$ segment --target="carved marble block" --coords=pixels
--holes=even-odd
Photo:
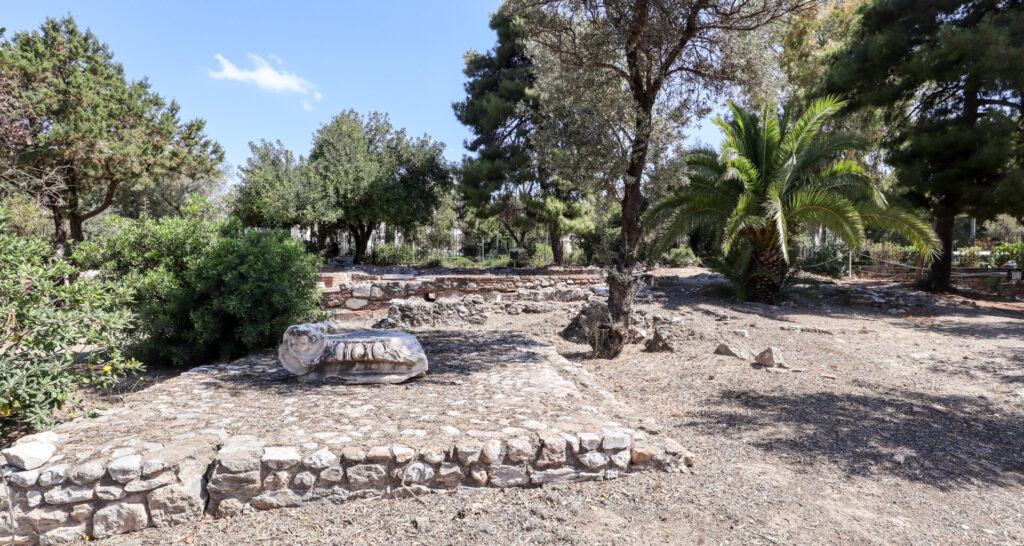
[[[427,358],[418,340],[410,333],[391,331],[356,330],[332,331],[329,323],[308,323],[289,326],[284,334],[282,343],[279,349],[279,356],[282,366],[305,381],[321,380],[333,377],[343,382],[354,384],[381,383],[398,383],[425,373],[428,366]]]

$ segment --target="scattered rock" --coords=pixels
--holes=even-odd
[[[716,349],[715,354],[730,356],[749,361],[749,355],[743,350],[737,347],[731,346],[725,343],[720,343]]]
[[[756,363],[766,368],[785,368],[787,367],[779,349],[775,347],[769,347],[755,357]]]

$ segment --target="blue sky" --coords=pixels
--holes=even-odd
[[[428,134],[446,144],[446,156],[453,161],[465,154],[462,143],[470,134],[454,117],[450,103],[463,99],[463,55],[468,49],[485,50],[493,46],[496,37],[487,24],[501,0],[278,2],[176,1],[172,2],[0,0],[0,26],[7,27],[7,38],[19,31],[37,29],[44,19],[71,13],[80,26],[89,28],[110,47],[130,78],[148,77],[155,91],[180,103],[183,118],[205,118],[208,133],[225,147],[228,161],[238,167],[248,158],[248,141],[279,139],[297,154],[307,155],[314,131],[338,112],[349,109],[364,113],[375,110],[390,113],[393,123],[415,135]]]

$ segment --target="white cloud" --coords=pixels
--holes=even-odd
[[[209,69],[209,75],[215,79],[227,79],[249,84],[253,84],[262,89],[279,93],[294,93],[304,95],[313,93],[315,97],[322,97],[321,93],[314,91],[315,85],[295,74],[276,69],[260,56],[253,54],[248,54],[253,66],[249,69],[241,69],[218,53],[216,58],[220,64],[220,70]],[[272,60],[277,56],[270,56]]]
[[[322,100],[323,98],[323,94],[317,91],[316,90],[313,94],[315,100],[318,101]]]
[[[303,99],[302,104],[302,108],[306,111],[311,111],[314,109],[313,105],[309,102]]]

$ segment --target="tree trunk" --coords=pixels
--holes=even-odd
[[[55,230],[53,244],[54,257],[57,259],[64,259],[68,254],[68,240],[69,236],[66,222],[65,221],[65,210],[63,207],[53,206],[51,210],[53,217]]]
[[[84,242],[83,219],[78,215],[73,212],[69,215],[70,233],[70,237],[73,242],[78,243]]]
[[[600,338],[601,343],[599,347],[594,347],[595,353],[600,358],[613,358],[620,354],[630,337],[631,316],[636,284],[633,269],[636,264],[642,231],[641,216],[642,197],[641,190],[641,183],[647,160],[651,130],[651,108],[646,108],[638,117],[634,131],[634,137],[623,191],[621,220],[622,224],[617,260],[609,272],[607,280],[609,290],[608,305],[611,323],[608,333]]]
[[[353,260],[353,264],[361,264],[365,263],[367,247],[373,231],[372,227],[368,226],[351,226],[349,229],[355,244],[355,250]]]
[[[781,286],[781,276],[782,260],[777,249],[773,245],[756,250],[751,257],[750,268],[751,276],[749,280],[748,297],[749,301],[774,305],[777,301]]]
[[[931,284],[933,289],[940,290],[947,290],[950,288],[953,246],[953,231],[955,219],[955,215],[940,215],[935,224],[935,231],[941,243],[941,253],[937,259],[932,263],[932,273]]]
[[[549,233],[554,265],[559,267],[564,266],[565,261],[564,256],[564,249],[561,238],[561,233],[557,226],[558,225],[551,225],[549,231]]]

